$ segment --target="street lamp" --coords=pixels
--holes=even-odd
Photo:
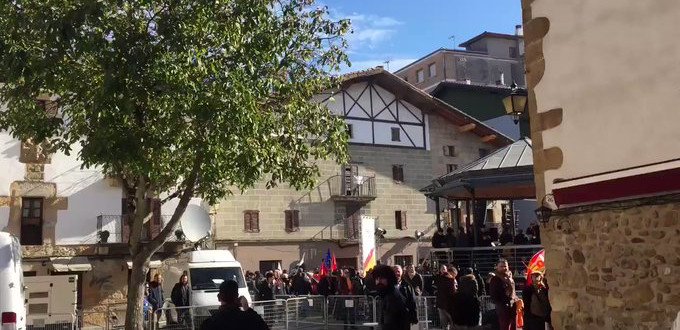
[[[527,106],[527,94],[526,90],[518,87],[516,83],[513,82],[510,87],[511,87],[511,93],[503,99],[503,103],[507,114],[511,116],[515,124],[518,123],[521,115],[526,112]]]
[[[387,231],[385,229],[379,227],[377,227],[374,234],[380,239],[384,239]]]
[[[536,215],[538,220],[545,226],[549,221],[553,210],[543,205],[542,205],[534,211]]]
[[[554,205],[554,198],[552,194],[546,194],[542,199],[538,208],[534,211],[539,222],[545,226],[547,225],[551,217],[553,209],[550,206]]]

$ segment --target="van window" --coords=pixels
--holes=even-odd
[[[233,280],[237,281],[239,287],[246,287],[240,267],[220,267],[218,268],[190,268],[190,277],[191,285],[193,290],[218,289],[222,282],[228,280]]]

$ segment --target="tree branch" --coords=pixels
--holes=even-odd
[[[184,182],[184,188],[181,194],[180,200],[171,218],[161,232],[150,242],[144,247],[145,254],[151,255],[157,251],[165,242],[172,233],[178,223],[194,193],[196,184],[198,180],[200,168],[203,161],[203,156],[204,152],[201,148],[197,153],[190,175]]]

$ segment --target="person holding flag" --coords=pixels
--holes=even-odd
[[[551,307],[548,294],[548,287],[545,281],[545,265],[544,260],[546,251],[542,250],[532,257],[527,267],[527,282],[524,288],[522,298],[524,305],[524,330],[537,330],[552,329],[550,316],[552,308]]]
[[[322,261],[320,273],[320,280],[318,286],[318,290],[319,294],[324,296],[335,295],[337,292],[337,285],[336,281],[337,279],[333,276],[329,276],[329,269],[332,273],[334,267],[337,272],[337,266],[334,255],[331,252],[329,248],[326,255]]]

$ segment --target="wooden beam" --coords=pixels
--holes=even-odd
[[[470,123],[465,125],[459,126],[459,132],[467,132],[475,129],[476,128],[476,124],[474,123]]]
[[[485,142],[489,142],[494,140],[498,137],[494,134],[491,134],[481,137],[481,141],[487,143]]]

